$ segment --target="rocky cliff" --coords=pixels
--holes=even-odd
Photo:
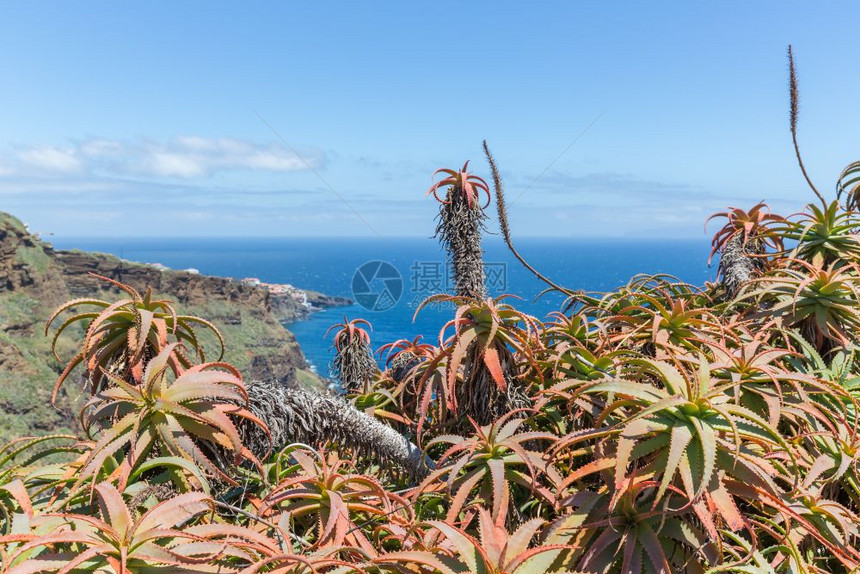
[[[284,385],[314,386],[322,383],[310,370],[294,337],[281,323],[300,319],[316,308],[350,304],[348,300],[293,289],[279,290],[263,285],[249,285],[226,278],[214,277],[129,262],[109,255],[55,250],[29,233],[17,219],[0,211],[0,444],[13,437],[48,432],[67,432],[77,430],[69,408],[83,399],[81,390],[70,384],[54,409],[50,404],[50,394],[62,364],[50,354],[50,341],[43,333],[44,321],[55,308],[70,298],[93,297],[110,300],[120,293],[92,273],[120,281],[142,291],[149,287],[157,294],[175,301],[178,311],[207,318],[221,330],[227,343],[225,359],[239,368],[246,378],[275,380]],[[60,358],[70,359],[83,331],[79,328],[59,340]],[[213,348],[215,340],[204,340],[204,346]]]

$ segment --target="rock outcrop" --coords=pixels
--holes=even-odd
[[[213,322],[222,332],[228,344],[224,359],[238,367],[246,378],[272,381],[280,385],[317,386],[323,383],[311,371],[294,337],[281,323],[299,320],[315,309],[348,304],[348,300],[295,289],[274,289],[266,285],[252,285],[226,278],[209,276],[129,262],[107,254],[55,250],[29,233],[23,224],[12,216],[0,212],[0,443],[18,435],[77,431],[71,407],[85,398],[83,389],[68,384],[68,395],[61,396],[55,408],[50,405],[50,394],[62,364],[50,354],[50,339],[43,335],[44,322],[53,310],[70,298],[91,297],[107,300],[119,298],[120,292],[92,274],[101,275],[128,284],[142,292],[149,287],[160,296],[173,300],[179,312],[203,317]],[[83,333],[79,327],[61,338],[58,347],[61,358],[70,359]],[[214,338],[204,339],[204,348],[217,349]],[[217,359],[210,353],[207,360]]]

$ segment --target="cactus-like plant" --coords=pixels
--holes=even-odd
[[[370,323],[362,318],[349,321],[344,317],[344,322],[332,326],[326,332],[326,336],[335,328],[334,342],[335,356],[331,365],[331,372],[338,380],[344,392],[348,394],[355,394],[366,393],[377,370],[377,365],[370,347],[370,337],[368,331],[360,326],[364,325],[370,330]]]
[[[486,216],[478,200],[479,191],[486,192],[488,206],[490,198],[488,187],[485,181],[468,171],[468,160],[459,171],[450,169],[439,169],[433,174],[442,173],[449,175],[429,188],[427,194],[432,194],[440,203],[440,211],[437,221],[436,236],[448,252],[448,260],[451,266],[457,296],[483,299],[486,293],[481,234]],[[449,186],[443,199],[438,194],[439,188]]]

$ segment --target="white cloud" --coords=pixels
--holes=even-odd
[[[176,138],[164,146],[152,144],[142,146],[137,155],[140,159],[137,169],[160,176],[187,178],[207,176],[218,171],[231,170],[248,170],[282,172],[308,169],[303,161],[291,151],[280,145],[262,145],[230,138],[211,139],[185,136]],[[315,161],[319,161],[320,155],[315,153],[312,157]]]
[[[18,158],[25,164],[34,168],[52,173],[60,173],[67,174],[80,172],[83,166],[76,149],[72,148],[66,149],[62,149],[50,146],[37,146],[18,153]]]
[[[277,171],[289,171],[297,169],[303,169],[307,167],[297,156],[289,157],[285,157],[281,154],[274,153],[270,152],[259,152],[248,158],[248,165],[253,168]]]
[[[184,178],[197,177],[206,174],[204,163],[200,158],[196,158],[186,155],[174,153],[157,151],[151,154],[145,162],[147,169],[156,175],[163,176],[174,176]]]
[[[232,138],[206,138],[194,136],[180,136],[164,142],[142,139],[131,141],[107,139],[90,139],[77,142],[65,148],[50,146],[35,146],[19,150],[12,158],[16,166],[7,166],[0,156],[0,178],[16,172],[20,175],[49,176],[79,174],[120,178],[144,178],[148,177],[186,179],[205,178],[224,171],[286,172],[308,169],[305,162],[281,144],[263,144]],[[307,160],[312,166],[320,166],[324,160],[323,154],[315,149],[305,153]]]

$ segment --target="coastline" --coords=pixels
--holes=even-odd
[[[51,391],[63,365],[51,353],[51,339],[43,334],[45,321],[63,301],[79,298],[115,301],[123,297],[120,290],[93,273],[127,284],[142,294],[150,287],[155,296],[173,301],[179,313],[205,317],[216,325],[228,342],[222,359],[237,367],[246,380],[269,380],[281,385],[320,389],[328,383],[312,371],[296,338],[283,324],[309,318],[319,310],[349,304],[350,300],[292,287],[269,288],[244,284],[239,280],[200,274],[194,270],[176,271],[163,266],[131,262],[112,255],[76,250],[57,250],[34,235],[14,216],[0,212],[0,441],[14,437],[55,432],[79,432],[79,421],[62,413],[85,398],[83,389],[71,386],[63,390],[55,405],[50,404]],[[71,341],[83,334],[77,325],[58,339],[58,350],[61,360],[73,353]],[[208,361],[218,360],[219,343],[215,337],[206,333],[201,340]]]

